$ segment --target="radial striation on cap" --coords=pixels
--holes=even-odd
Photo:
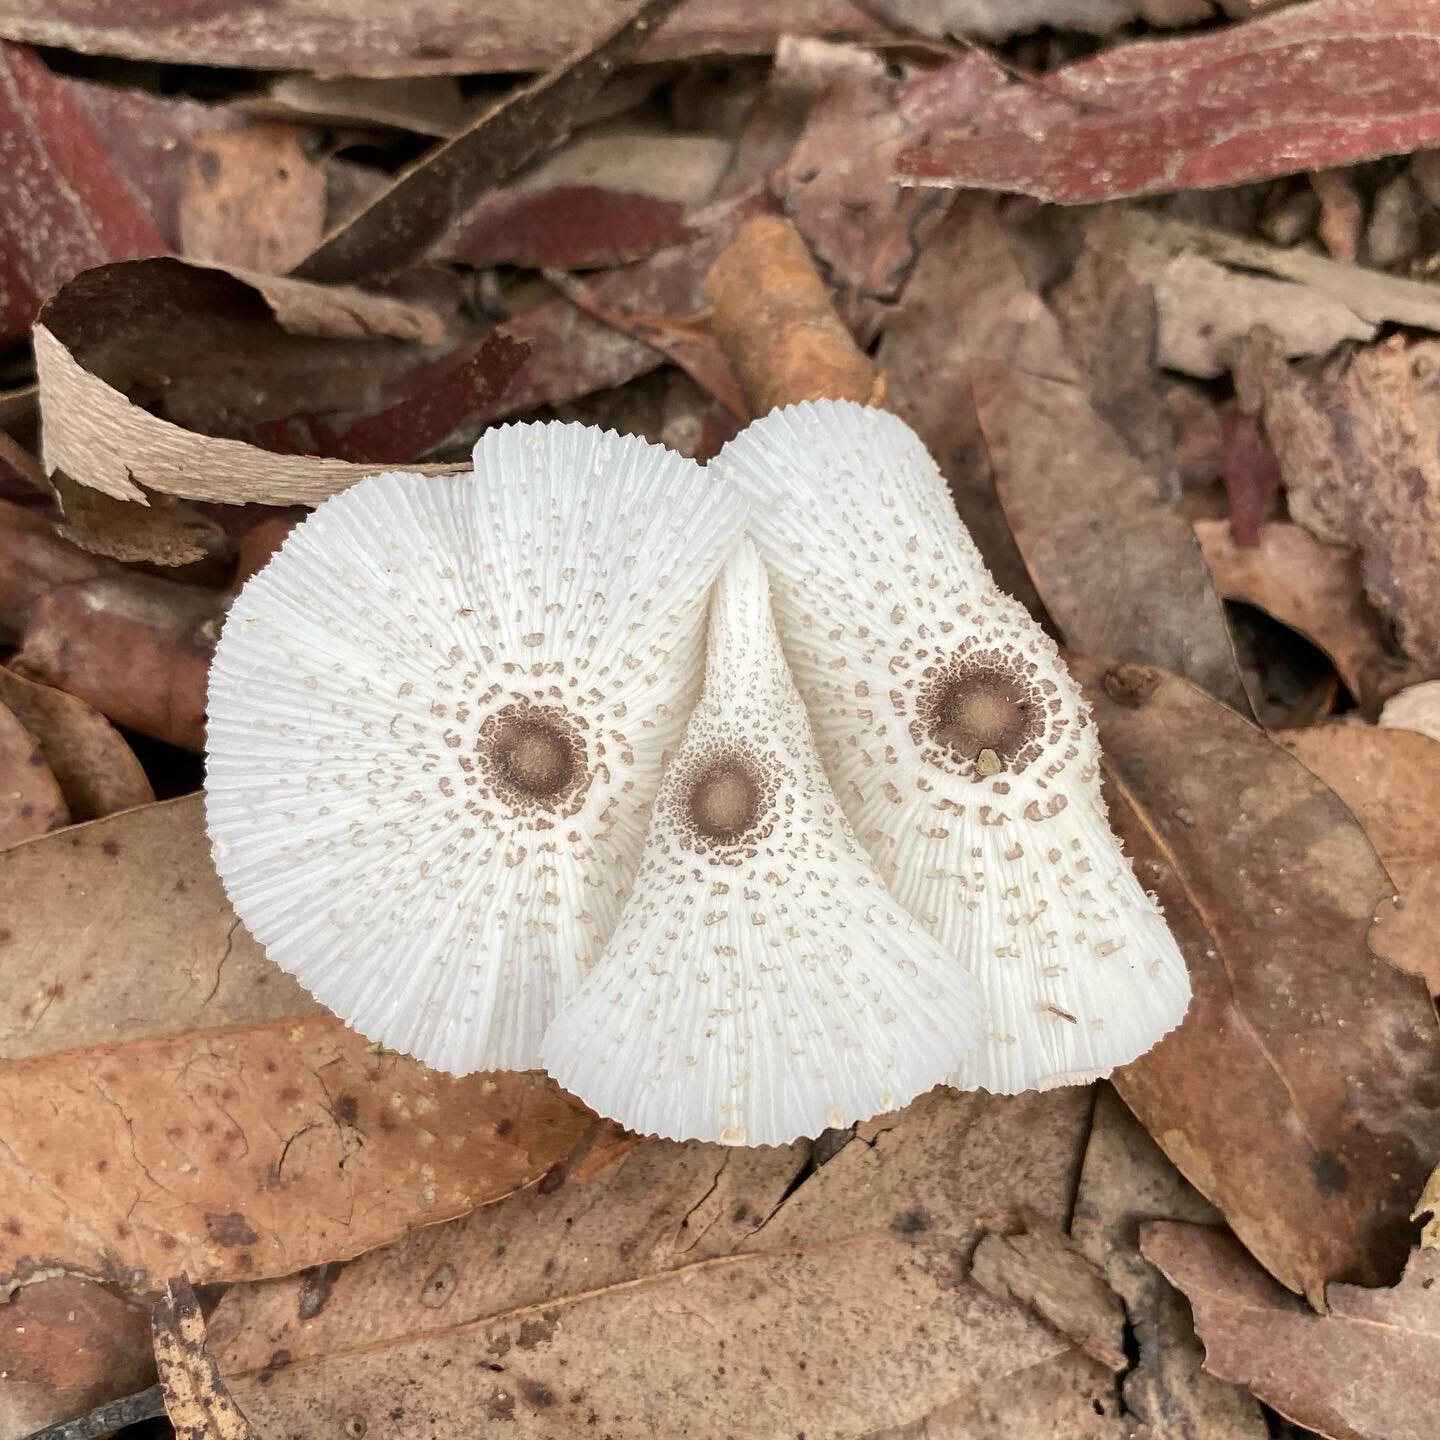
[[[750,530],[768,565],[781,638],[839,801],[893,894],[979,979],[987,1000],[984,1039],[951,1076],[954,1084],[1004,1093],[1088,1081],[1140,1055],[1182,1020],[1191,994],[1184,962],[1153,898],[1143,890],[1109,826],[1100,789],[1100,752],[1087,706],[1050,640],[1021,606],[998,590],[954,510],[943,478],[919,438],[897,417],[848,402],[820,401],[772,412],[732,440],[711,467],[756,506]]]
[[[945,1078],[978,1038],[982,997],[968,974],[897,904],[853,834],[830,788],[774,629],[765,570],[753,546],[744,541],[720,576],[712,603],[704,692],[662,783],[632,894],[600,962],[554,1022],[542,1048],[547,1069],[591,1107],[638,1132],[739,1144],[782,1144],[904,1105]]]
[[[392,473],[365,480],[318,508],[237,598],[220,640],[210,680],[207,815],[217,868],[237,912],[275,960],[360,1033],[452,1073],[537,1066],[541,1032],[608,939],[637,866],[665,752],[678,744],[703,676],[706,593],[744,526],[744,507],[689,460],[649,444],[580,425],[505,425],[481,437],[472,474],[434,478]]]

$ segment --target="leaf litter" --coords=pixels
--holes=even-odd
[[[1115,1440],[1137,1432],[1261,1440],[1282,1415],[1327,1437],[1418,1435],[1431,1414],[1423,1355],[1440,1327],[1430,1276],[1440,1121],[1434,914],[1438,643],[1434,631],[1440,201],[1426,6],[1329,0],[1262,13],[1204,3],[868,6],[801,0],[758,11],[587,0],[562,14],[518,5],[489,28],[445,5],[369,27],[367,7],[281,5],[229,26],[177,3],[135,15],[71,0],[38,15],[0,3],[6,167],[0,177],[0,426],[0,1280],[10,1303],[0,1335],[0,1436],[75,1416],[87,1436],[160,1413],[203,1436],[474,1434],[656,1433]],[[209,860],[200,797],[207,664],[231,597],[320,499],[385,466],[453,473],[483,429],[508,418],[583,417],[709,458],[748,416],[802,396],[849,395],[894,409],[923,436],[991,569],[1069,649],[1096,712],[1114,822],[1185,950],[1196,997],[1182,1027],[1107,1083],[1006,1099],[939,1089],[902,1112],[780,1149],[724,1151],[626,1136],[536,1074],[441,1077],[346,1030],[269,961],[229,908]]]

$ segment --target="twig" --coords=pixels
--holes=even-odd
[[[45,1427],[30,1434],[26,1440],[97,1440],[135,1422],[164,1416],[165,1412],[162,1386],[156,1384],[140,1392],[107,1402],[81,1415]]]

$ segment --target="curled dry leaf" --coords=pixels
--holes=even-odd
[[[326,170],[313,150],[305,148],[303,133],[294,125],[270,123],[194,137],[180,205],[179,224],[182,251],[194,260],[269,274],[283,274],[313,250],[323,234],[326,210]]]
[[[1079,1252],[1062,1230],[1035,1219],[1027,1219],[1025,1231],[1012,1235],[988,1234],[981,1238],[970,1263],[973,1281],[991,1296],[1024,1304],[1094,1359],[1117,1373],[1128,1367],[1125,1345],[1126,1308],[1097,1266]]]
[[[1135,457],[1075,385],[992,365],[972,369],[972,389],[1000,500],[1021,555],[1047,609],[1071,645],[1088,653],[1147,661],[1185,675],[1240,712],[1250,710],[1221,606],[1189,525],[1162,493],[1162,481]]]
[[[901,154],[897,173],[910,183],[1021,192],[1049,202],[1068,204],[1237,184],[1424,148],[1440,139],[1440,114],[1430,77],[1440,48],[1440,23],[1427,0],[1318,0],[1243,24],[1170,40],[1117,47],[1046,76],[1047,124],[1026,124],[1035,99],[1017,85],[969,133],[937,134]]]
[[[624,15],[628,0],[574,0],[565,6],[520,4],[494,9],[479,26],[469,0],[437,0],[421,10],[397,9],[386,0],[281,0],[258,16],[237,17],[221,25],[206,11],[147,8],[120,12],[107,0],[55,0],[39,11],[27,0],[5,0],[0,6],[0,35],[87,52],[153,60],[274,70],[311,70],[330,75],[402,76],[545,70]],[[844,0],[779,0],[759,10],[748,0],[689,0],[674,22],[649,37],[639,55],[647,62],[719,54],[765,54],[787,33],[824,34],[863,40],[885,38],[890,34],[862,9]]]
[[[1275,738],[1339,795],[1360,821],[1394,882],[1399,898],[1380,903],[1370,935],[1371,948],[1392,964],[1424,979],[1432,995],[1440,993],[1440,864],[1440,843],[1434,820],[1440,809],[1440,743],[1411,731],[1358,725],[1327,726],[1283,731]]]
[[[266,413],[284,420],[308,399],[328,401],[324,409],[374,410],[377,381],[394,381],[429,356],[397,341],[433,342],[441,336],[439,317],[425,308],[361,292],[159,260],[99,268],[77,278],[48,303],[34,332],[47,468],[119,499],[144,502],[146,490],[232,503],[316,503],[374,468],[310,455],[278,455],[222,433],[197,433],[207,426],[234,425],[236,412],[252,415],[250,433]]]
[[[305,279],[334,282],[395,273],[416,260],[454,223],[473,200],[561,141],[574,125],[577,113],[676,7],[679,0],[632,0],[623,13],[545,74],[507,95],[471,125],[401,172],[389,186],[327,236],[295,266],[295,273]]]
[[[206,1327],[199,1303],[189,1280],[183,1275],[169,1279],[151,1315],[156,1365],[167,1413],[177,1435],[187,1440],[260,1440],[260,1436],[230,1395],[206,1343]]]
[[[86,821],[153,801],[154,795],[144,769],[125,740],[105,717],[81,700],[52,687],[27,680],[8,669],[0,667],[0,702],[20,721],[35,740],[47,767],[55,777],[73,822]]]
[[[646,1140],[605,1174],[583,1185],[543,1186],[359,1259],[322,1284],[304,1276],[230,1290],[213,1318],[216,1353],[238,1399],[265,1433],[336,1429],[355,1416],[368,1432],[396,1436],[419,1426],[440,1440],[474,1434],[476,1413],[519,1436],[552,1436],[589,1425],[616,1434],[683,1433],[696,1419],[736,1437],[857,1433],[915,1418],[972,1386],[1061,1352],[1064,1343],[1018,1307],[994,1301],[970,1283],[963,1258],[984,1224],[1001,1224],[1021,1197],[1056,1223],[1067,1209],[1089,1104],[1081,1090],[1003,1098],[939,1090],[868,1126],[816,1169],[808,1144],[747,1150]],[[401,1417],[393,1420],[395,1374],[409,1375]],[[278,1349],[295,1363],[264,1370]],[[855,1364],[856,1334],[865,1336],[865,1364]]]
[[[67,825],[70,816],[60,787],[35,738],[8,707],[0,702],[0,849]]]
[[[1334,1440],[1425,1440],[1434,1433],[1434,1379],[1440,1358],[1440,1254],[1430,1250],[1412,1252],[1400,1281],[1390,1289],[1366,1289],[1343,1283],[1328,1287],[1326,1314],[1315,1315],[1258,1268],[1230,1234],[1205,1227],[1159,1222],[1143,1227],[1143,1251],[1191,1301],[1210,1373],[1243,1385],[1289,1420]]]
[[[1299,525],[1275,520],[1260,526],[1254,548],[1237,545],[1227,520],[1199,520],[1193,527],[1220,597],[1256,607],[1302,635],[1328,656],[1348,689],[1366,707],[1403,680],[1410,668],[1390,651],[1384,626],[1364,595],[1357,552],[1347,547],[1325,544]]]
[[[1408,1245],[1410,1208],[1440,1146],[1440,1027],[1423,985],[1374,956],[1365,942],[1376,907],[1394,890],[1355,817],[1311,772],[1245,720],[1184,681],[1149,667],[1074,661],[1090,698],[1112,777],[1112,818],[1143,880],[1155,889],[1189,964],[1194,996],[1186,1023],[1114,1077],[1117,1089],[1178,1167],[1221,1212],[1249,1249],[1282,1283],[1321,1304],[1331,1280],[1381,1283],[1397,1274]]]
[[[799,233],[789,221],[769,215],[752,219],[712,265],[707,284],[715,307],[710,327],[731,365],[750,414],[762,415],[779,406],[822,397],[876,403],[883,393],[883,380],[841,322]]]
[[[95,1282],[63,1274],[25,1286],[0,1311],[0,1370],[6,1381],[0,1388],[0,1434],[16,1438],[55,1422],[78,1416],[113,1398],[141,1391],[155,1381],[149,1322],[144,1309]]]
[[[267,960],[233,916],[210,864],[199,796],[130,811],[14,848],[0,857],[0,1106],[9,1117],[0,1175],[0,1291],[55,1266],[138,1290],[155,1288],[177,1266],[205,1281],[281,1273],[358,1253],[424,1224],[455,1216],[539,1178],[591,1134],[594,1118],[543,1078],[528,1074],[475,1075],[457,1082],[374,1048],[339,1025]]]

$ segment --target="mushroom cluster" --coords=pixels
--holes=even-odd
[[[644,1133],[738,1144],[780,1144],[902,1105],[940,1082],[1005,1092],[1087,1080],[1139,1055],[1182,1018],[1189,994],[1183,959],[1106,823],[1088,711],[1047,636],[990,579],[923,444],[896,418],[858,405],[815,403],[777,411],[740,434],[707,469],[653,445],[574,424],[509,424],[481,437],[470,476],[375,475],[320,506],[237,598],[218,646],[210,683],[207,817],[216,867],[237,912],[271,956],[362,1035],[452,1073],[542,1066],[598,1111]]]

